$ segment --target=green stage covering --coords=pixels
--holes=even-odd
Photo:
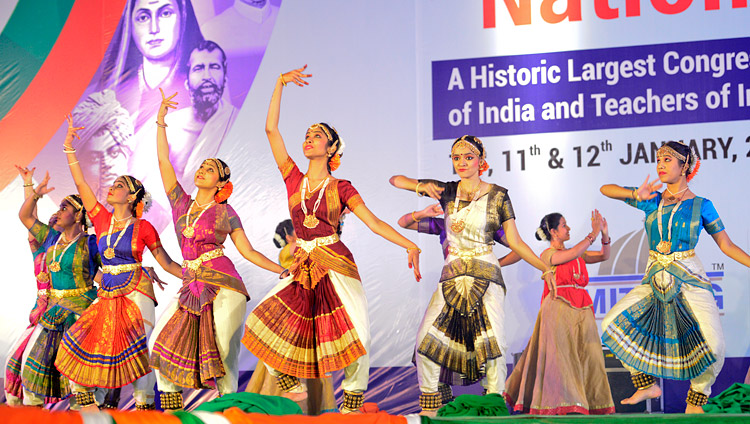
[[[489,416],[493,417],[504,416],[508,416],[509,414],[504,398],[498,394],[489,394],[484,396],[465,394],[459,396],[453,401],[439,409],[437,415],[440,417],[452,417],[469,416],[476,417]]]
[[[706,413],[739,414],[746,413],[750,413],[750,384],[735,383],[715,397],[709,398],[709,402],[703,408]]]
[[[216,412],[223,411],[232,407],[236,407],[247,413],[260,413],[270,415],[291,415],[302,414],[301,408],[294,401],[278,396],[270,396],[246,392],[228,394],[200,405],[194,410],[201,411]]]

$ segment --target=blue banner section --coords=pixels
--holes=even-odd
[[[488,136],[651,126],[750,119],[750,38],[729,39],[536,54],[439,61],[432,61],[433,139],[455,138],[465,134]]]

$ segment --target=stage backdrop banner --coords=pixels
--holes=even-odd
[[[180,107],[167,116],[172,161],[181,184],[192,192],[194,172],[204,158],[216,156],[230,164],[235,191],[229,201],[238,213],[253,247],[273,259],[279,256],[273,241],[275,225],[288,217],[285,187],[269,149],[264,129],[268,103],[279,73],[308,64],[310,86],[287,85],[283,95],[280,128],[291,156],[304,169],[306,164],[301,145],[308,125],[323,121],[335,126],[348,146],[334,177],[350,180],[373,213],[396,228],[399,217],[435,202],[391,187],[387,180],[394,175],[455,181],[449,157],[451,143],[462,134],[474,134],[483,140],[491,167],[482,179],[508,188],[521,236],[537,254],[547,247],[533,237],[543,215],[561,211],[571,227],[571,246],[590,232],[590,211],[598,208],[607,219],[613,240],[610,260],[589,267],[595,316],[599,319],[641,279],[648,254],[641,211],[602,196],[598,188],[607,183],[636,186],[655,174],[656,151],[664,141],[681,140],[695,148],[703,163],[690,189],[713,202],[735,244],[750,251],[748,180],[750,176],[750,44],[746,27],[750,12],[746,1],[641,0],[632,2],[523,0],[346,2],[328,1],[161,0],[63,1],[12,0],[0,4],[0,141],[0,215],[4,237],[0,249],[6,284],[0,303],[0,360],[27,325],[36,292],[31,257],[17,213],[23,199],[23,186],[12,165],[36,167],[36,182],[49,170],[54,191],[39,202],[39,218],[46,222],[62,198],[75,190],[61,149],[68,111],[85,130],[76,145],[86,178],[101,200],[117,175],[129,174],[143,181],[155,204],[145,216],[160,232],[163,244],[173,259],[181,258],[157,164],[154,120],[163,89],[168,96],[176,92]],[[440,275],[443,260],[437,237],[401,231],[421,246],[422,282],[415,282],[404,249],[383,240],[351,214],[344,220],[342,239],[353,252],[368,297],[372,339],[372,367],[410,366],[417,329]],[[724,255],[705,232],[696,250],[713,282],[730,358],[750,357],[750,271]],[[506,304],[507,362],[525,347],[534,325],[542,291],[541,273],[524,262],[502,269],[507,288]],[[277,283],[277,276],[250,264],[228,242],[226,247],[252,296],[247,312]],[[157,315],[173,301],[181,282],[156,268],[169,287],[158,294]],[[242,347],[240,361],[242,370],[253,369],[257,360]],[[146,265],[156,265],[147,254]]]

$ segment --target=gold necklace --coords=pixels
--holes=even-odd
[[[454,233],[458,233],[462,232],[465,227],[465,217],[469,214],[471,209],[477,201],[480,190],[478,190],[479,186],[481,186],[481,180],[479,185],[471,198],[471,202],[464,210],[466,211],[461,219],[457,219],[456,221],[451,223],[451,229]],[[459,181],[457,189],[456,197],[454,201],[453,211],[451,215],[451,220],[457,214],[458,210],[459,203],[459,199],[461,194],[461,185]]]
[[[73,240],[72,239],[59,256],[57,254],[57,250],[59,243],[61,239],[65,238],[65,234],[61,233],[54,246],[53,251],[52,259],[49,266],[49,270],[53,272],[59,272],[61,269],[61,265],[60,263],[62,258],[65,254],[68,249],[79,239],[82,233],[79,233]]]
[[[111,217],[110,224],[106,240],[107,247],[104,252],[104,257],[108,259],[112,259],[116,256],[115,252],[115,248],[122,238],[131,222],[133,216],[128,217],[125,226],[121,229],[118,237],[113,245],[110,244],[115,222],[117,220],[118,222],[124,219],[116,219],[113,213]]]
[[[308,210],[306,204],[306,192],[309,188],[309,183],[308,178],[306,175],[301,186],[301,198],[300,205],[305,217],[303,223],[304,226],[311,229],[316,227],[319,223],[319,219],[315,215],[319,207],[326,187],[327,187],[330,177],[327,178],[319,184],[313,192],[319,188],[321,189],[313,208],[312,214],[308,214]]]
[[[573,273],[573,278],[576,280],[580,278],[581,276],[580,261],[580,257],[578,257],[575,259],[576,263],[576,272]]]
[[[197,200],[193,200],[190,207],[187,212],[186,217],[186,226],[182,232],[183,236],[187,238],[191,238],[195,237],[195,226],[199,220],[209,207],[216,202],[213,200],[205,205],[202,205],[197,202]],[[191,226],[190,222],[190,215],[194,205],[196,205],[202,209],[197,218],[193,222]]]
[[[659,252],[663,254],[670,253],[672,249],[671,236],[673,219],[676,212],[679,208],[683,200],[684,194],[674,206],[669,217],[667,233],[667,240],[662,240],[663,235],[662,212],[665,200],[663,196],[660,202],[657,213],[657,226],[659,234],[659,242],[656,247]]]
[[[481,186],[481,180],[479,183],[474,189],[468,190],[463,189],[463,191],[467,196],[468,199],[473,199],[476,194],[479,190]],[[458,186],[462,186],[464,182],[460,181]]]

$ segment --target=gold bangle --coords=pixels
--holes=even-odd
[[[284,73],[280,73],[280,77],[282,85],[282,86],[286,87],[287,85],[287,84],[284,79],[283,74]]]
[[[166,128],[168,125],[165,123],[160,123],[157,119],[156,124],[159,128]]]
[[[417,223],[421,221],[421,220],[416,218],[415,215],[414,215],[416,211],[413,211],[411,214],[411,219],[412,217],[413,221]]]
[[[25,183],[24,182],[23,187],[29,187],[33,186],[33,183]]]
[[[76,153],[76,149],[72,148],[68,149],[65,147],[63,148],[63,152],[67,154],[71,154]]]
[[[78,160],[75,161],[67,164],[70,166],[80,163],[79,162]]]
[[[418,194],[420,196],[424,196],[424,194],[419,191],[419,187],[422,182],[417,182],[415,189],[416,194]]]
[[[420,248],[416,247],[408,247],[410,248],[406,248],[407,254],[408,254],[410,250],[414,250],[415,248],[421,255],[421,251],[422,252]]]
[[[34,201],[37,201],[43,197],[44,196],[35,192],[33,196],[32,197]]]

